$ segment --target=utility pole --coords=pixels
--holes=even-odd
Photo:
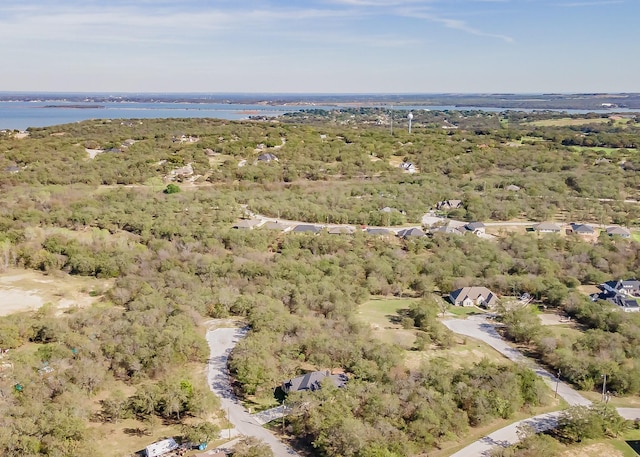
[[[282,403],[282,434],[284,437],[285,431],[285,401],[283,398]]]
[[[393,136],[393,123],[394,117],[393,110],[393,106],[391,106],[391,112],[390,129],[390,135]]]
[[[558,388],[561,374],[561,370],[558,370],[556,380],[555,397],[556,398],[557,398],[558,392]]]
[[[602,375],[603,379],[602,394],[602,402],[605,402],[606,398],[606,377],[607,377],[606,373]]]

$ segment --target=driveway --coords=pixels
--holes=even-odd
[[[283,443],[270,432],[258,424],[236,398],[231,387],[227,364],[228,357],[236,343],[246,335],[246,329],[234,328],[220,328],[206,332],[206,336],[210,350],[210,357],[208,365],[208,382],[212,392],[220,398],[222,409],[227,413],[228,419],[241,435],[252,436],[261,440],[270,446],[275,457],[293,457],[298,455],[293,449]]]

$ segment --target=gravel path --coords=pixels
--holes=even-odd
[[[208,365],[208,382],[211,389],[221,400],[221,406],[227,413],[229,420],[241,435],[252,436],[263,441],[271,447],[275,457],[288,457],[299,456],[296,452],[276,438],[272,433],[261,426],[253,419],[249,413],[239,402],[235,396],[231,387],[227,364],[228,357],[236,343],[246,335],[246,329],[234,328],[219,328],[208,332],[206,336],[210,350],[210,357]]]

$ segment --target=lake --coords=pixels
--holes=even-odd
[[[232,120],[247,119],[251,116],[276,116],[305,109],[335,109],[339,106],[307,105],[282,105],[203,103],[149,102],[96,102],[84,103],[46,100],[48,101],[0,101],[0,129],[11,129],[24,130],[30,127],[43,127],[95,119],[133,119],[176,118],[214,118]],[[492,108],[418,105],[410,106],[387,106],[383,107],[396,111],[439,110],[478,110],[492,112],[506,111],[506,108]],[[551,110],[566,112],[570,114],[582,114],[588,112],[614,112],[609,110]],[[617,108],[615,112],[632,111]],[[370,105],[380,107],[382,105]]]

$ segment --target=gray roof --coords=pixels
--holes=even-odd
[[[419,228],[414,227],[414,228],[403,229],[398,232],[398,236],[402,238],[413,237],[423,237],[427,235]]]
[[[278,222],[274,222],[270,221],[264,224],[264,228],[270,230],[285,231],[289,230],[292,226]]]
[[[340,226],[336,227],[333,227],[328,230],[329,235],[330,234],[352,234],[356,231],[353,227],[349,226]]]
[[[624,227],[612,226],[613,227],[608,227],[606,228],[606,232],[609,236],[613,236],[630,237],[630,231]]]
[[[385,228],[371,227],[366,229],[367,234],[375,235],[388,236],[393,234],[394,233]]]
[[[561,228],[557,224],[550,222],[543,222],[534,226],[534,230],[541,232],[560,232]]]
[[[471,222],[467,224],[466,223],[465,227],[467,230],[474,231],[480,229],[485,228],[485,224],[482,222]]]
[[[282,383],[282,387],[285,393],[300,391],[313,391],[321,389],[321,384],[327,377],[337,387],[342,387],[347,383],[348,379],[346,375],[342,374],[337,374],[333,375],[326,371],[318,371],[309,373],[302,376],[290,379]]]
[[[594,234],[595,232],[594,228],[589,225],[585,224],[579,224],[573,223],[572,222],[571,227],[574,233],[583,234]]]
[[[265,153],[258,156],[257,160],[263,162],[277,161],[279,159],[273,154],[269,153]]]
[[[321,227],[313,225],[307,224],[302,224],[298,225],[293,228],[292,232],[299,233],[319,233],[322,229]]]
[[[260,225],[262,221],[258,219],[244,219],[246,220],[241,220],[234,224],[233,228],[240,229],[252,229],[259,226]]]

